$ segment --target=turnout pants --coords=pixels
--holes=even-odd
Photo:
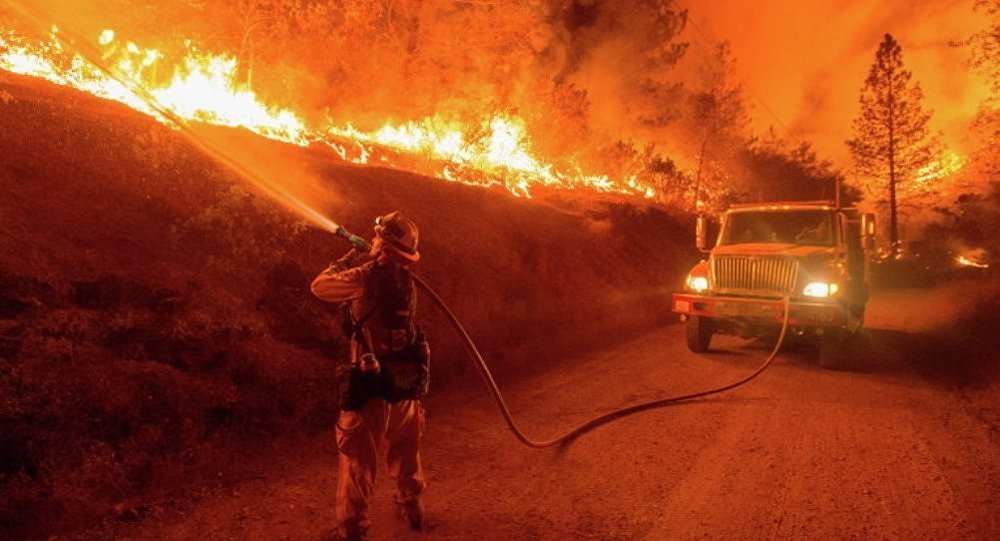
[[[336,440],[339,453],[339,467],[336,497],[336,510],[338,530],[344,536],[363,535],[369,527],[368,509],[376,476],[377,455],[381,442],[387,439],[388,445],[387,461],[389,474],[396,484],[396,502],[402,506],[417,500],[426,485],[420,459],[419,449],[424,429],[424,410],[420,400],[405,400],[391,404],[380,398],[372,398],[358,411],[341,411],[336,428]]]

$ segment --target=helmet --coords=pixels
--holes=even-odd
[[[374,230],[377,236],[383,240],[384,247],[397,255],[410,262],[416,262],[421,258],[417,249],[419,232],[415,223],[397,211],[395,211],[376,218]]]

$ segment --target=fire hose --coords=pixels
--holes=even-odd
[[[425,280],[415,273],[411,273],[416,283],[429,297],[449,322],[481,374],[509,429],[522,444],[534,448],[545,448],[568,443],[584,433],[608,422],[634,413],[731,391],[750,382],[766,370],[776,358],[784,341],[787,332],[790,308],[790,298],[786,295],[782,300],[783,312],[781,329],[777,341],[767,358],[759,366],[746,376],[732,383],[702,391],[653,400],[614,410],[586,421],[558,436],[545,440],[533,440],[518,427],[487,363],[461,322],[444,301]],[[345,239],[359,250],[370,250],[370,245],[362,238],[349,232],[339,225],[334,234]]]
[[[68,49],[73,50],[149,105],[161,118],[177,127],[179,131],[203,151],[238,174],[270,197],[352,244],[355,248],[366,251],[371,249],[366,240],[351,233],[293,195],[259,174],[223,148],[200,137],[184,119],[162,104],[147,90],[103,61],[98,51],[87,46],[82,36],[63,30],[63,36],[55,35]],[[750,382],[766,370],[774,361],[783,343],[788,327],[790,299],[786,296],[783,300],[784,315],[780,333],[776,344],[764,362],[748,375],[732,383],[703,391],[654,400],[614,410],[589,420],[554,438],[540,441],[531,439],[517,425],[487,363],[464,327],[445,302],[423,278],[413,273],[414,281],[429,297],[450,323],[479,370],[509,429],[520,442],[529,447],[542,448],[563,444],[600,425],[633,413],[726,392]],[[13,0],[4,0],[14,11],[44,28],[46,17]]]

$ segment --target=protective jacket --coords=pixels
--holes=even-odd
[[[351,337],[351,362],[338,367],[341,409],[336,426],[336,438],[339,455],[336,497],[337,529],[343,539],[363,538],[370,526],[369,507],[376,476],[376,464],[381,443],[388,442],[387,460],[389,472],[396,485],[396,503],[413,528],[420,529],[422,522],[422,506],[420,497],[426,485],[420,457],[420,445],[424,430],[424,410],[421,398],[426,394],[429,377],[429,349],[423,335],[413,324],[416,295],[413,278],[400,261],[384,253],[375,261],[364,262],[365,256],[352,252],[319,275],[312,284],[312,291],[321,300],[338,303],[350,303],[345,315],[346,329]],[[362,371],[357,361],[362,355],[374,355],[378,362],[379,371]]]
[[[319,299],[331,302],[351,302],[345,313],[345,330],[351,339],[350,363],[338,370],[342,410],[359,410],[369,398],[378,397],[392,403],[402,400],[423,398],[427,393],[429,382],[429,348],[423,333],[415,325],[416,291],[413,279],[408,269],[389,258],[383,258],[358,265],[358,256],[350,254],[319,275],[312,284],[312,291]],[[378,372],[363,372],[358,369],[358,358],[367,353],[373,354],[379,364]]]

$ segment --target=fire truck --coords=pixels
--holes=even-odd
[[[875,236],[875,222],[873,214],[863,214],[854,208],[844,208],[831,201],[735,205],[722,214],[716,244],[709,249],[707,241],[708,222],[703,214],[696,221],[696,245],[707,257],[694,266],[685,281],[685,291],[672,296],[672,310],[685,322],[687,348],[699,353],[708,351],[714,334],[728,334],[749,338],[775,336],[784,319],[784,298],[789,300],[788,326],[792,336],[808,337],[818,341],[820,366],[836,369],[844,364],[850,341],[862,326],[869,293],[868,279]]]

